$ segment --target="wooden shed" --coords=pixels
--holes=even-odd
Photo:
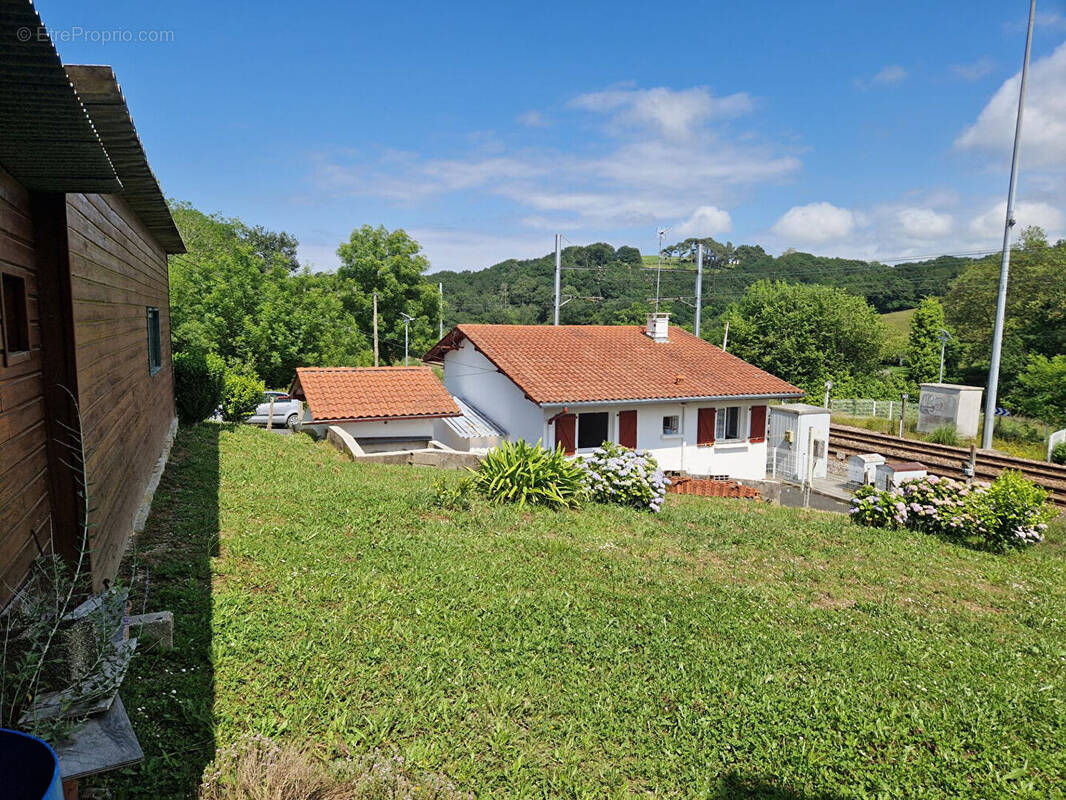
[[[85,519],[77,489],[85,481],[90,487],[90,573],[97,588],[114,575],[155,470],[168,447],[175,426],[170,341],[167,253],[184,253],[183,244],[143,150],[113,71],[107,66],[64,67],[29,0],[19,0],[0,7],[0,26],[4,31],[29,30],[30,37],[0,37],[0,606],[7,602],[24,580],[36,555],[53,549],[69,557],[77,552]],[[72,429],[87,455],[83,464],[71,457]]]

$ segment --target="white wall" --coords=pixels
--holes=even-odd
[[[531,443],[543,439],[545,431],[544,418],[540,407],[528,400],[516,384],[503,374],[468,341],[463,341],[459,348],[446,353],[444,359],[444,386],[450,393],[466,400],[507,432],[507,438],[512,441],[523,439]]]
[[[385,437],[401,439],[433,439],[435,418],[424,419],[381,421],[349,422],[333,423],[356,439],[376,437]],[[323,424],[312,421],[303,423],[305,428],[313,428],[323,436],[328,424]]]
[[[710,404],[650,403],[637,405],[613,404],[570,408],[573,413],[598,412],[605,411],[609,413],[608,435],[611,441],[618,441],[618,411],[637,410],[637,449],[650,450],[664,470],[683,471],[693,475],[721,475],[739,479],[759,480],[765,478],[766,458],[766,443],[749,443],[750,408],[753,404],[749,402]],[[729,405],[739,405],[743,408],[740,429],[745,438],[732,442],[718,441],[712,446],[697,446],[697,420],[699,408],[724,408]],[[677,436],[662,436],[662,417],[668,415],[681,415],[681,434]],[[556,408],[544,410],[544,423],[560,411]],[[555,446],[555,425],[549,425],[549,446]],[[592,451],[578,449],[578,454]]]

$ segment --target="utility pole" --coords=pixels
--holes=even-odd
[[[697,337],[700,337],[701,319],[702,276],[703,266],[703,247],[702,243],[697,243],[697,268],[695,293],[694,332]]]
[[[833,384],[831,380],[827,380],[825,384],[825,398],[824,407],[829,409],[830,399],[830,395]],[[875,409],[876,411],[876,404]]]
[[[374,365],[376,368],[379,364],[378,322],[378,310],[377,306],[378,296],[377,292],[373,292],[373,337],[374,359]]]
[[[414,318],[405,313],[401,312],[402,317],[404,318],[405,328],[405,346],[404,367],[408,366],[409,340],[409,324]]]
[[[1034,22],[1036,0],[1030,0],[1029,18],[1020,84],[1017,116],[1007,203],[995,322],[985,407],[985,417],[982,441],[983,449],[992,449],[1001,355],[1010,260],[1010,234],[1015,223],[1014,206],[1019,159],[1020,141]]]
[[[665,234],[671,228],[657,228],[658,246],[658,255],[656,281],[655,306],[655,313],[658,313],[659,309],[660,284],[662,265],[662,259],[663,241]]]
[[[443,339],[443,284],[441,281],[438,285],[439,293],[439,333],[438,338]]]
[[[729,331],[729,321],[727,318],[725,325],[722,347],[723,352],[727,352],[727,348]]]
[[[561,283],[561,244],[562,234],[555,234],[555,269],[554,292],[554,326],[560,325],[560,305]]]

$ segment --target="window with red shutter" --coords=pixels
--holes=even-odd
[[[619,412],[618,417],[618,443],[623,446],[632,449],[636,449],[637,445],[637,410],[627,410]]]
[[[716,414],[717,410],[714,408],[702,408],[698,410],[697,429],[697,446],[709,446],[714,444],[715,440]]]
[[[766,437],[766,428],[767,406],[753,406],[750,411],[750,442],[755,443],[764,442]]]
[[[565,414],[558,416],[555,420],[555,440],[556,448],[561,447],[566,455],[573,455],[576,450],[576,416],[572,414]]]

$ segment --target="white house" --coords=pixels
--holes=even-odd
[[[561,446],[569,455],[590,452],[606,440],[653,452],[663,469],[704,476],[761,479],[767,474],[767,404],[770,400],[800,397],[802,390],[670,324],[666,314],[650,315],[647,326],[538,326],[463,324],[454,328],[424,356],[425,362],[442,364],[446,391],[490,417],[510,440],[542,441],[547,447]]]
[[[364,452],[414,450],[424,448],[434,439],[437,425],[444,418],[461,417],[462,411],[429,367],[345,367],[297,368],[290,395],[306,402],[303,426],[323,433],[328,426],[338,426],[352,436]]]

